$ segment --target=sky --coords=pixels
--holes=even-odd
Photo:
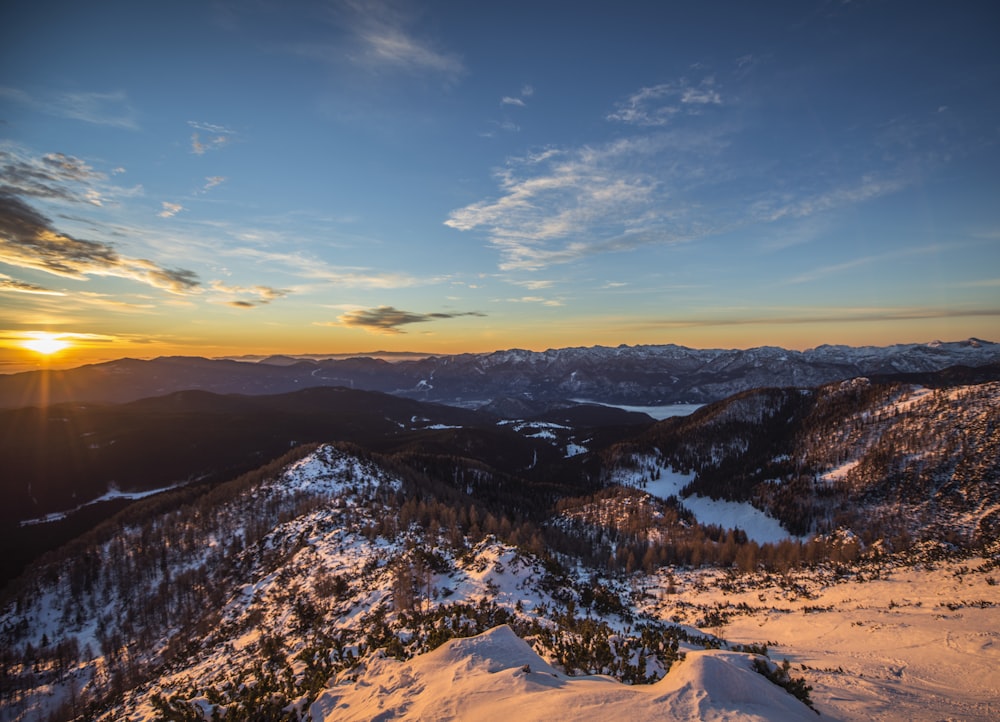
[[[1000,13],[993,2],[797,1],[791,2],[441,2],[253,0],[89,3],[7,0],[0,9],[0,374],[43,365],[74,365],[127,356],[362,353],[376,350],[451,353],[599,345],[676,343],[699,348],[810,347],[825,343],[872,345],[980,338],[1000,342]],[[68,347],[48,355],[23,344],[55,339]]]

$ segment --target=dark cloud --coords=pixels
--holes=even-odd
[[[67,186],[70,182],[76,184],[103,179],[105,175],[96,171],[78,158],[60,153],[50,153],[38,159],[23,157],[7,149],[0,148],[0,192],[18,196],[29,196],[37,198],[58,198],[63,200],[81,202],[90,202],[91,198],[81,195]]]
[[[391,306],[382,306],[377,308],[351,311],[340,316],[337,320],[344,326],[365,328],[373,332],[391,334],[406,333],[399,327],[411,324],[467,316],[483,317],[487,315],[479,312],[440,313],[416,313],[397,309]]]
[[[59,153],[50,153],[39,159],[25,158],[7,149],[0,149],[0,191],[11,195],[59,199],[77,202],[89,200],[66,185],[104,179],[104,175],[92,169],[83,161],[77,158]]]
[[[14,266],[33,269],[69,278],[84,279],[92,275],[114,276],[128,278],[176,293],[190,292],[200,285],[197,275],[189,270],[164,268],[151,261],[123,257],[109,244],[77,238],[58,232],[48,218],[14,195],[0,192],[0,262]]]

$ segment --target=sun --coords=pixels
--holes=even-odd
[[[25,348],[46,356],[51,355],[69,347],[70,343],[57,335],[45,333],[35,333],[32,338],[22,341],[21,345]]]

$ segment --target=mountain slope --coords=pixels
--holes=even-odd
[[[998,606],[991,598],[1000,557],[994,538],[978,561],[938,544],[915,544],[904,554],[890,554],[878,543],[848,559],[826,540],[813,544],[811,561],[766,558],[747,540],[698,528],[679,506],[673,512],[636,488],[592,497],[595,523],[576,528],[558,522],[581,509],[578,499],[552,505],[553,518],[541,524],[510,511],[518,507],[499,496],[483,503],[476,484],[493,472],[461,461],[433,468],[347,446],[299,448],[274,465],[189,498],[182,490],[146,499],[43,561],[7,591],[0,607],[0,720],[131,719],[323,719],[417,718],[423,709],[453,710],[458,714],[517,713],[521,719],[599,718],[611,711],[628,718],[705,719],[810,719],[807,679],[763,659],[768,647],[743,627],[736,645],[721,638],[733,618],[787,619],[792,606],[816,625],[848,618],[874,632],[899,615],[899,605],[921,607],[905,623],[921,625],[921,638],[949,639],[948,658],[960,667],[966,655],[992,655],[993,636],[969,633],[995,627]],[[903,694],[914,719],[938,719],[953,668],[939,681],[932,660],[907,653],[908,664],[931,677],[911,680],[875,661],[852,669],[801,670],[824,684],[824,699],[841,711],[892,709],[886,695]],[[658,561],[616,573],[607,555],[590,566],[572,552],[573,540],[603,525],[662,541],[714,557],[718,570]],[[964,680],[973,701],[961,707],[969,719],[991,719],[990,680]],[[740,401],[734,405],[706,410],[705,417],[721,422],[766,415],[772,404]],[[892,581],[904,573],[917,582],[933,570],[937,586],[928,593]],[[863,635],[853,632],[849,659],[866,660]],[[848,606],[843,614],[814,602],[824,594]],[[797,653],[798,636],[777,639],[786,654]],[[602,537],[626,551],[636,541]],[[887,584],[869,601],[866,583]],[[822,663],[810,646],[810,663]]]
[[[861,378],[813,389],[765,389],[749,391],[701,409],[687,418],[664,420],[631,442],[620,444],[604,455],[604,478],[646,487],[662,476],[683,476],[684,482],[677,491],[684,501],[689,495],[749,503],[781,521],[790,534],[829,533],[846,528],[869,542],[880,538],[905,547],[911,539],[935,539],[963,545],[978,545],[1000,536],[1000,382],[933,388],[895,383],[877,383]]]
[[[364,677],[390,656],[405,659],[435,649],[452,637],[475,635],[507,624],[559,668],[562,678],[595,671],[635,683],[661,678],[679,658],[679,643],[690,651],[719,643],[697,631],[634,614],[626,601],[629,587],[580,572],[570,574],[554,561],[504,544],[481,530],[495,523],[470,501],[464,506],[419,499],[429,490],[402,468],[350,449],[322,446],[291,461],[280,471],[239,479],[190,504],[163,506],[116,520],[52,558],[13,590],[0,615],[5,697],[0,720],[86,715],[90,719],[154,718],[160,715],[189,718],[199,710],[220,709],[233,719],[302,719],[313,700],[322,702],[313,720],[333,712],[322,703],[331,676],[364,690]],[[729,692],[771,700],[770,681],[754,675]],[[503,630],[486,637],[508,651],[527,649]],[[606,680],[600,683],[620,697],[633,693]],[[514,538],[521,530],[498,524],[501,533]],[[371,716],[371,709],[356,709],[356,717]],[[412,699],[420,688],[400,691]],[[547,666],[531,657],[537,671]]]

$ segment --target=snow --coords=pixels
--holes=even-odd
[[[679,403],[664,405],[653,405],[649,406],[616,404],[580,399],[570,399],[575,403],[601,405],[632,412],[644,413],[658,421],[668,418],[688,416],[704,405],[702,404],[685,404]]]
[[[149,490],[133,492],[123,492],[113,485],[109,485],[109,490],[103,495],[67,511],[50,513],[44,516],[20,521],[19,525],[23,527],[61,520],[87,506],[118,499],[137,500],[163,492],[172,490],[183,486],[186,482]]]
[[[652,685],[631,687],[604,676],[567,677],[549,665],[505,624],[474,637],[452,640],[433,651],[404,662],[385,658],[372,660],[354,682],[330,686],[308,710],[315,721],[451,719],[592,720],[612,718],[749,722],[755,720],[815,720],[815,714],[800,702],[750,669],[750,655],[716,651],[693,652],[661,681]]]
[[[842,480],[859,464],[860,459],[854,459],[844,463],[840,466],[833,469],[827,472],[820,477],[821,480],[830,483]]]
[[[685,507],[692,512],[701,524],[717,524],[725,529],[738,528],[744,531],[749,538],[761,543],[776,543],[792,537],[776,519],[746,502],[716,500],[698,495],[681,496],[681,490],[696,477],[694,473],[685,474],[668,467],[656,466],[659,478],[652,480],[644,479],[641,473],[632,472],[632,476],[614,478],[617,483],[642,489],[654,496],[665,499],[673,495],[680,499]]]
[[[672,579],[679,593],[660,598],[659,615],[688,617],[690,605],[744,607],[719,630],[730,643],[767,643],[771,659],[787,658],[793,665],[792,676],[804,676],[813,688],[810,696],[823,718],[848,722],[878,720],[1000,720],[1000,598],[995,583],[996,571],[983,571],[982,559],[885,569],[874,579],[821,578],[803,573],[792,577],[792,587],[765,582],[742,589],[722,588],[723,573],[675,572]]]

